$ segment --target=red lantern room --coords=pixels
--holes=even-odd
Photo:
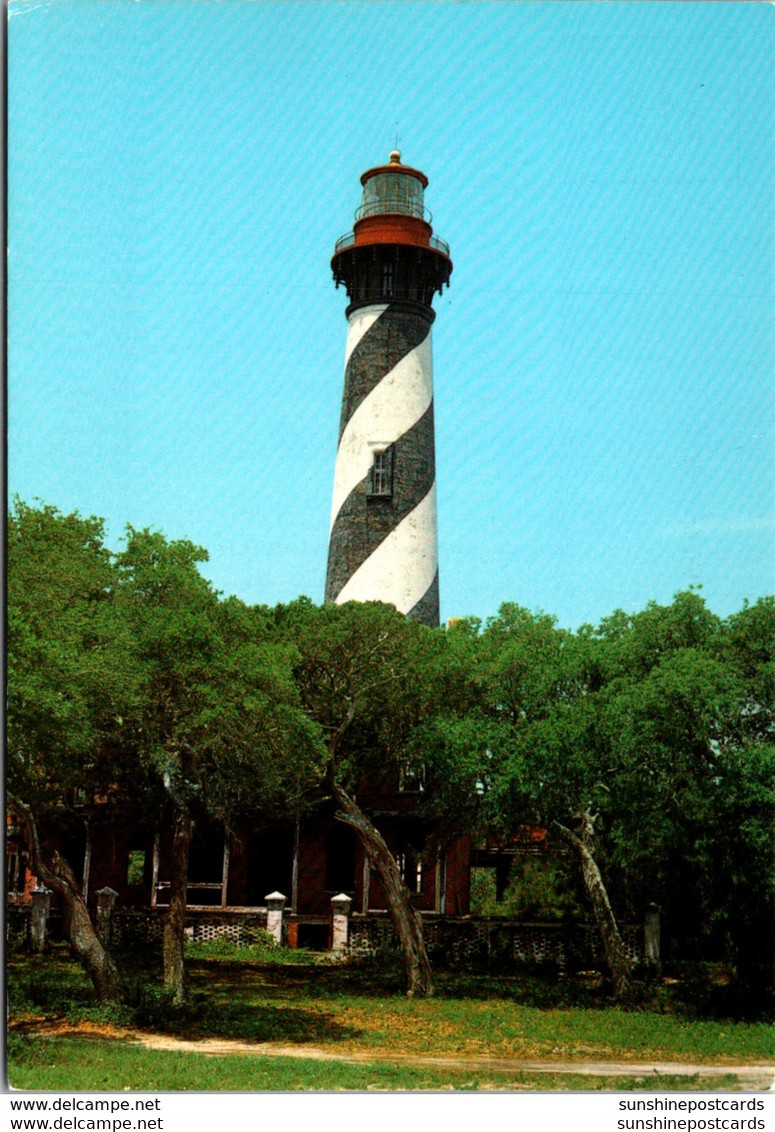
[[[336,286],[344,284],[351,302],[351,309],[368,303],[398,301],[417,302],[430,309],[433,295],[448,284],[452,269],[448,244],[433,234],[430,214],[424,205],[424,193],[428,180],[424,173],[401,163],[400,151],[394,150],[389,156],[389,163],[369,169],[360,177],[363,188],[362,202],[356,213],[353,231],[342,237],[336,243],[332,266]]]

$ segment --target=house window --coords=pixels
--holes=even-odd
[[[326,859],[325,886],[328,891],[353,893],[354,889],[356,844],[354,835],[350,829],[340,823],[335,823],[328,836],[326,844]]]
[[[392,448],[386,448],[374,452],[371,473],[371,478],[369,494],[375,496],[392,496]]]
[[[401,875],[410,893],[421,894],[423,890],[422,858],[411,848],[407,849],[396,854],[396,860]]]
[[[388,261],[382,264],[382,298],[392,298],[394,294],[394,265]]]
[[[399,791],[412,793],[425,791],[425,766],[421,764],[417,765],[407,762],[402,765],[399,778]]]

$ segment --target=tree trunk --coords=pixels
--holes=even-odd
[[[123,997],[120,972],[110,952],[98,935],[90,917],[73,872],[67,861],[56,850],[47,858],[40,844],[36,820],[30,807],[16,799],[9,799],[14,816],[20,821],[24,840],[30,853],[33,872],[40,882],[58,897],[62,907],[64,933],[73,951],[92,981],[96,994],[101,1001],[121,1001]]]
[[[594,823],[591,815],[585,812],[580,815],[582,825],[580,836],[558,822],[553,823],[572,846],[580,865],[586,891],[591,901],[595,922],[599,932],[612,981],[616,1001],[625,998],[630,988],[630,971],[625,949],[600,871],[593,854],[594,834]]]
[[[338,817],[352,827],[358,836],[369,861],[371,869],[379,875],[387,896],[389,913],[399,942],[405,972],[407,996],[430,996],[433,992],[432,973],[423,938],[422,924],[419,916],[412,906],[410,896],[394,858],[379,831],[365,816],[355,801],[337,783],[332,783],[332,792],[340,810]]]
[[[193,822],[187,806],[178,804],[175,809],[171,861],[169,908],[164,927],[163,948],[164,988],[171,993],[173,1002],[178,1005],[183,1002],[185,991],[184,976],[185,920],[187,897],[189,851],[193,832]]]

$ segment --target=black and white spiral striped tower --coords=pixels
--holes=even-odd
[[[337,241],[332,267],[336,284],[344,284],[349,298],[344,388],[335,475],[325,599],[330,602],[379,600],[395,605],[399,611],[434,627],[439,624],[439,599],[431,336],[433,295],[448,284],[452,268],[448,245],[434,235],[423,199],[428,180],[422,172],[402,164],[399,151],[391,152],[388,164],[370,169],[362,175],[363,197],[352,232]]]

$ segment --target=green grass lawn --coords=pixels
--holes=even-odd
[[[13,956],[8,963],[11,1034],[8,1069],[11,1086],[24,1089],[274,1090],[461,1089],[535,1089],[732,1088],[735,1080],[731,1065],[774,1061],[772,1030],[768,1023],[694,1019],[669,1012],[664,998],[652,1009],[625,1010],[607,1005],[596,986],[582,980],[542,980],[526,976],[491,978],[440,974],[434,998],[409,1000],[397,993],[396,973],[376,965],[335,965],[312,961],[310,956],[283,956],[284,962],[268,962],[266,955],[194,948],[189,963],[189,1004],[174,1011],[158,991],[159,971],[153,965],[135,970],[136,987],[131,1007],[101,1007],[95,1004],[89,983],[63,947],[54,947],[45,957]],[[403,1056],[618,1062],[673,1061],[719,1065],[718,1081],[615,1078],[443,1069],[398,1063]],[[249,1052],[212,1056],[180,1050],[149,1050],[126,1041],[129,1030],[195,1039],[224,1039],[247,1043],[274,1043],[340,1055],[396,1057],[396,1065],[381,1061],[368,1064],[258,1056]],[[67,1025],[90,1024],[89,1040],[67,1033]],[[57,1020],[59,1031],[42,1037],[35,1031]]]
[[[459,1091],[498,1090],[521,1091],[610,1091],[659,1090],[702,1091],[733,1090],[739,1086],[735,1074],[719,1072],[718,1077],[664,1076],[659,1079],[613,1076],[594,1077],[564,1074],[506,1073],[483,1070],[439,1070],[435,1068],[322,1062],[311,1059],[270,1058],[230,1055],[215,1057],[197,1053],[150,1050],[128,1045],[117,1038],[99,1040],[58,1037],[12,1043],[8,1078],[13,1089],[36,1091],[122,1091],[126,1089],[151,1092],[184,1091],[395,1091]]]

